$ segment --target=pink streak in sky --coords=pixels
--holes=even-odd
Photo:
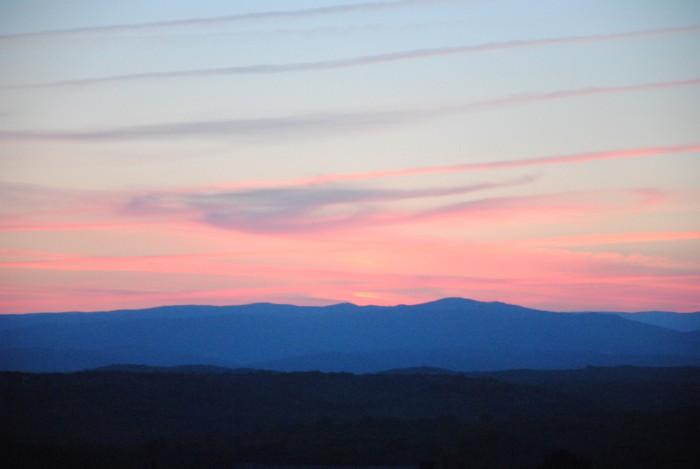
[[[58,280],[33,285],[28,293],[9,284],[2,288],[6,295],[2,301],[3,311],[37,311],[50,308],[76,309],[74,296],[80,296],[80,308],[86,310],[153,306],[165,303],[203,303],[220,304],[243,303],[259,300],[287,301],[291,298],[307,298],[296,303],[316,304],[325,297],[325,304],[346,300],[362,304],[416,303],[444,296],[465,296],[487,301],[498,300],[557,310],[573,310],[611,308],[632,310],[653,305],[661,309],[692,311],[700,298],[698,266],[657,256],[624,255],[607,252],[576,252],[556,247],[544,249],[507,243],[472,243],[435,239],[404,238],[378,232],[370,236],[372,244],[364,245],[360,238],[354,241],[364,248],[338,251],[308,259],[305,255],[271,256],[263,263],[252,263],[234,253],[217,252],[177,256],[91,257],[33,253],[30,261],[17,261],[13,267],[44,270]],[[136,285],[129,283],[131,289],[119,290],[113,281],[118,271],[132,278],[136,272],[146,276]],[[75,278],[90,280],[77,292]],[[656,238],[677,238],[674,234],[663,233]],[[308,240],[310,245],[324,242],[323,238]],[[212,278],[220,278],[218,286],[212,285]],[[58,288],[64,277],[66,290]]]
[[[102,223],[71,223],[49,224],[32,224],[0,226],[0,232],[9,231],[55,231],[78,230],[106,229],[144,227],[171,224],[169,223],[141,222],[106,222]]]
[[[521,244],[551,246],[586,246],[635,243],[649,243],[663,241],[668,241],[691,240],[700,239],[700,232],[640,232],[636,233],[617,233],[595,234],[529,239],[525,239],[518,242]]]
[[[504,160],[491,162],[471,163],[452,165],[434,166],[367,172],[332,174],[321,176],[284,180],[264,180],[214,185],[201,189],[238,189],[268,187],[280,187],[359,180],[366,180],[419,175],[492,170],[577,163],[604,160],[638,158],[674,154],[700,152],[700,142],[686,145],[665,146],[564,155],[560,155],[517,160]]]

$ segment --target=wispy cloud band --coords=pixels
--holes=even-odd
[[[69,36],[88,34],[121,33],[145,30],[179,27],[200,26],[251,21],[300,18],[367,11],[391,9],[419,4],[442,3],[448,0],[395,0],[393,1],[376,1],[351,4],[343,4],[295,10],[280,10],[216,16],[130,24],[122,24],[41,31],[0,35],[0,41],[40,38],[46,39]]]
[[[614,151],[584,153],[534,158],[518,160],[508,160],[488,162],[426,167],[384,171],[380,172],[347,174],[343,176],[337,176],[343,179],[370,179],[384,177],[392,177],[425,174],[446,173],[466,171],[475,171],[537,166],[574,163],[601,160],[636,158],[667,154],[700,152],[700,144],[690,144],[686,145],[653,147]]]
[[[155,72],[149,72],[82,79],[57,81],[46,83],[3,86],[12,89],[78,86],[152,79],[181,78],[228,75],[275,74],[284,73],[338,69],[428,58],[512,49],[605,41],[623,40],[700,31],[700,24],[682,27],[651,29],[616,33],[505,41],[480,44],[437,48],[419,49],[341,59],[326,60],[280,64],[264,64]]]
[[[263,180],[239,182],[208,187],[215,187],[219,189],[240,189],[264,187],[275,187],[298,186],[349,181],[370,180],[375,179],[450,173],[518,168],[580,163],[603,160],[627,159],[660,156],[671,154],[700,153],[700,142],[683,145],[648,147],[608,151],[558,155],[512,160],[502,160],[471,163],[404,168],[380,171],[329,174],[312,177],[281,180]]]
[[[683,80],[625,85],[590,87],[539,93],[525,93],[488,100],[463,103],[457,105],[418,109],[386,110],[363,112],[348,112],[324,113],[251,119],[240,119],[209,121],[201,121],[135,126],[80,132],[62,131],[0,131],[0,141],[25,140],[46,141],[102,141],[115,140],[220,136],[228,138],[246,137],[258,137],[264,135],[314,134],[346,130],[375,128],[390,125],[395,125],[514,105],[566,99],[589,96],[647,91],[695,86],[700,85],[700,78]]]
[[[535,176],[527,176],[505,181],[474,184],[455,187],[434,187],[422,189],[400,190],[343,187],[327,184],[299,187],[264,188],[243,190],[187,191],[152,192],[132,197],[122,209],[122,213],[131,216],[168,217],[173,215],[176,219],[189,218],[210,226],[256,233],[308,232],[361,226],[366,223],[377,224],[393,223],[408,216],[399,211],[388,212],[382,207],[386,204],[422,199],[440,198],[527,184],[535,180]]]
[[[102,194],[90,192],[81,197],[74,191],[67,195],[62,190],[9,184],[4,191],[21,207],[28,208],[35,216],[18,217],[9,211],[0,221],[0,231],[14,231],[94,229],[179,223],[195,223],[253,233],[313,232],[360,226],[410,223],[468,213],[491,213],[508,209],[522,211],[524,204],[543,207],[541,197],[500,197],[448,204],[418,211],[386,210],[386,206],[419,199],[425,201],[529,184],[537,178],[533,175],[500,181],[451,187],[434,187],[406,190],[368,188],[338,185],[342,182],[426,174],[542,166],[554,164],[566,164],[602,160],[656,156],[675,153],[700,152],[700,144],[679,146],[656,147],[511,160],[417,168],[407,168],[389,171],[329,175],[313,178],[267,181],[175,188],[165,191],[132,191]],[[72,206],[74,212],[88,216],[86,220],[71,222],[52,222],[45,209],[66,198],[64,210]],[[664,200],[664,195],[656,190],[639,189],[625,192],[637,201],[637,205],[647,207]],[[590,208],[594,213],[606,205],[609,197],[605,196],[602,203],[598,198]],[[110,220],[108,214],[119,214],[120,221]],[[136,221],[132,217],[148,217],[148,222]],[[565,199],[558,195],[557,209]],[[89,214],[100,214],[96,220]]]

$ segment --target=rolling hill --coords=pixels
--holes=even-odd
[[[700,331],[687,332],[645,323],[612,313],[553,313],[500,303],[487,303],[457,298],[449,298],[423,304],[388,307],[358,306],[346,303],[324,307],[305,307],[264,303],[241,306],[174,306],[140,310],[93,313],[67,313],[0,316],[0,369],[23,371],[74,371],[120,363],[129,363],[155,366],[204,365],[289,371],[345,371],[362,373],[417,366],[438,367],[461,371],[500,370],[517,368],[550,369],[627,365],[648,366],[700,365]]]

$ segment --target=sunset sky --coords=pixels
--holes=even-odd
[[[384,305],[417,303],[455,296],[560,311],[700,311],[700,2],[689,0],[298,0],[215,1],[5,0],[0,5],[0,313],[107,310],[177,304],[239,304],[265,302],[323,305],[344,302]]]

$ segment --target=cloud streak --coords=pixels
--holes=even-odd
[[[652,189],[639,189],[620,191],[572,192],[516,196],[498,196],[468,200],[440,202],[440,198],[527,184],[535,180],[532,175],[502,182],[476,184],[456,187],[407,190],[387,190],[352,188],[322,185],[302,187],[199,193],[185,192],[151,193],[133,197],[121,211],[129,217],[144,216],[155,219],[188,221],[208,226],[247,233],[297,235],[370,228],[380,226],[403,224],[416,224],[449,222],[453,226],[485,222],[501,224],[518,223],[522,220],[554,220],[558,222],[579,221],[584,217],[636,212],[648,210],[650,206],[666,199],[666,194]],[[407,205],[403,203],[416,199],[429,202],[431,206]]]
[[[177,188],[168,191],[112,192],[107,193],[68,191],[32,186],[6,184],[0,186],[6,199],[15,201],[0,219],[0,231],[48,231],[117,229],[178,224],[199,224],[251,233],[303,233],[369,226],[419,222],[467,216],[490,217],[507,213],[507,217],[534,214],[563,216],[609,211],[608,194],[600,200],[589,194],[584,205],[580,196],[539,196],[479,199],[418,209],[400,208],[412,200],[430,200],[528,184],[535,180],[537,176],[526,176],[509,180],[452,187],[437,187],[407,190],[367,188],[337,185],[344,182],[416,175],[533,167],[604,160],[648,157],[677,153],[700,152],[700,144],[657,147],[512,160],[404,169],[376,172],[336,174],[310,178]],[[654,205],[665,200],[665,195],[653,189],[638,189],[625,192],[626,200],[634,200],[637,209],[653,209]],[[64,215],[75,214],[72,220],[56,220],[49,206],[59,209]],[[114,215],[127,218],[117,221],[113,219]],[[148,216],[148,221],[138,220]]]
[[[186,122],[122,127],[91,131],[74,132],[68,131],[0,131],[0,141],[110,141],[114,140],[198,137],[247,137],[303,135],[353,130],[363,130],[417,122],[521,104],[526,104],[601,95],[638,92],[688,87],[700,85],[700,79],[695,78],[685,80],[624,85],[591,87],[540,93],[525,93],[488,100],[469,102],[456,105],[429,108],[363,112],[325,113],[265,118]]]
[[[469,216],[481,219],[498,215],[503,221],[518,216],[575,216],[587,213],[607,213],[611,207],[607,199],[623,199],[621,194],[611,195],[607,193],[601,198],[588,194],[584,205],[581,195],[549,195],[506,198],[502,197],[472,200],[418,209],[409,207],[416,199],[423,205],[437,199],[464,195],[476,192],[530,184],[537,176],[527,176],[503,181],[480,183],[451,187],[434,187],[407,190],[367,188],[337,185],[343,182],[425,174],[478,171],[577,163],[602,160],[649,157],[675,153],[700,152],[700,144],[682,146],[642,148],[627,150],[552,156],[529,159],[401,169],[392,171],[327,175],[314,178],[177,188],[167,191],[109,192],[65,190],[28,185],[0,184],[0,192],[5,200],[12,202],[0,211],[0,232],[23,231],[108,230],[195,224],[235,230],[251,233],[302,233],[402,223],[412,223]],[[653,189],[636,189],[624,192],[625,200],[634,200],[635,210],[654,210],[658,204],[667,201],[667,195]]]
[[[122,24],[64,29],[0,35],[0,41],[32,39],[49,39],[61,37],[89,34],[121,33],[178,27],[203,26],[251,21],[301,18],[378,10],[385,10],[423,4],[427,5],[436,3],[440,0],[395,0],[393,1],[378,1],[350,4],[344,4],[294,10],[280,10],[208,17],[129,24]],[[441,4],[449,0],[442,0]]]
[[[596,161],[652,157],[673,154],[680,154],[700,152],[700,142],[684,145],[662,146],[607,151],[548,156],[515,160],[506,160],[472,163],[407,168],[379,171],[330,174],[312,177],[283,180],[261,180],[221,184],[199,189],[204,190],[216,188],[220,190],[271,187],[299,186],[317,184],[379,179],[412,176],[507,169],[581,163]]]
[[[232,229],[247,233],[310,232],[373,224],[385,224],[408,216],[411,211],[408,207],[415,204],[433,204],[435,199],[455,197],[482,191],[521,186],[533,182],[537,176],[524,176],[509,180],[468,184],[459,186],[406,189],[387,189],[343,186],[335,184],[318,184],[300,187],[223,190],[211,188],[207,190],[187,189],[164,191],[132,191],[101,193],[93,191],[70,191],[66,194],[61,190],[29,185],[9,185],[3,189],[8,200],[14,200],[11,209],[0,209],[0,232],[126,230],[146,228],[159,230],[171,226],[193,225]],[[60,211],[58,216],[48,208],[56,203]]]
[[[494,218],[499,222],[512,223],[516,220],[523,219],[530,221],[543,217],[556,219],[559,224],[579,219],[581,215],[593,214],[597,216],[617,213],[644,210],[649,204],[651,199],[658,202],[666,196],[662,192],[649,189],[636,189],[638,190],[551,193],[521,196],[505,196],[479,199],[442,206],[415,213],[409,220],[414,221],[437,219],[445,219],[457,222],[459,220],[468,222],[475,219]]]
[[[526,184],[536,179],[533,175],[502,182],[474,184],[456,187],[403,190],[351,188],[322,185],[300,187],[199,193],[188,192],[150,193],[134,197],[122,208],[122,213],[131,216],[137,216],[186,218],[211,226],[255,233],[291,233],[324,231],[379,224],[393,223],[411,218],[410,209],[388,209],[385,204],[421,199],[439,198]]]
[[[215,76],[274,74],[339,69],[430,58],[515,49],[583,43],[616,41],[694,32],[700,31],[700,24],[684,27],[662,28],[615,33],[504,41],[479,44],[437,48],[419,49],[341,59],[301,62],[282,64],[265,64],[156,72],[149,72],[82,79],[68,80],[22,85],[6,85],[6,89],[69,87],[135,81],[151,79],[185,78]]]
[[[426,167],[351,174],[329,176],[328,179],[338,180],[361,179],[368,179],[405,176],[468,171],[478,171],[514,168],[576,163],[603,160],[637,158],[670,154],[700,152],[700,144],[687,144],[689,145],[666,146],[631,149],[627,150],[584,153],[534,158],[518,160],[507,160],[488,162]]]
[[[616,233],[602,233],[557,237],[553,237],[521,240],[516,244],[540,246],[571,247],[593,246],[623,244],[638,243],[652,243],[696,240],[700,240],[700,231],[679,232],[667,231],[660,232],[638,232]]]

